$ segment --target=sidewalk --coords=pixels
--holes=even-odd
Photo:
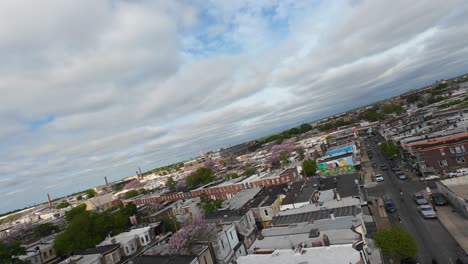
[[[368,205],[369,208],[372,214],[378,230],[379,229],[390,227],[390,223],[386,212],[384,207],[382,198],[373,196],[369,196],[369,201],[372,201],[372,205]]]
[[[452,208],[449,206],[438,206],[437,209],[437,214],[440,221],[445,227],[457,242],[464,251],[468,254],[468,220],[464,218],[456,212],[452,212]]]

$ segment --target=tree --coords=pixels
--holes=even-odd
[[[51,223],[43,223],[45,224],[40,224],[34,227],[33,232],[35,236],[39,238],[42,237],[48,236],[60,230],[59,229],[59,228]]]
[[[390,228],[378,230],[374,235],[375,240],[377,244],[381,249],[383,254],[390,257],[403,258],[416,256],[417,252],[417,247],[416,240],[406,230],[399,226],[395,225]]]
[[[167,232],[171,232],[175,233],[180,227],[179,223],[174,219],[176,218],[172,218],[168,216],[164,216],[158,219],[158,221],[160,221],[163,226],[165,231]]]
[[[413,95],[411,95],[406,98],[406,102],[409,104],[415,103],[416,102],[420,100],[420,99],[419,95],[415,94]]]
[[[0,263],[26,263],[21,261],[14,257],[26,254],[26,249],[21,246],[21,242],[19,241],[15,241],[8,243],[6,243],[2,241],[0,241]]]
[[[197,186],[201,184],[207,184],[214,181],[214,173],[211,169],[203,167],[200,167],[189,175],[190,176],[187,176],[185,180],[187,184],[189,187],[193,187]]]
[[[150,193],[150,191],[143,188],[139,189],[139,194],[144,195],[146,195]]]
[[[270,164],[271,167],[278,167],[281,163],[281,161],[286,164],[289,163],[289,159],[288,159],[290,154],[295,148],[294,142],[290,140],[288,140],[280,144],[274,145],[271,149],[271,153],[269,157],[267,158],[266,162]]]
[[[94,189],[90,189],[85,192],[87,196],[87,198],[91,198],[94,197],[97,193]]]
[[[82,195],[78,195],[80,196],[77,196],[76,200],[77,198],[77,201],[81,201],[82,199]]]
[[[205,194],[202,194],[200,197],[200,201],[199,205],[202,210],[206,213],[210,213],[216,210],[222,206],[222,203],[223,201],[219,199],[215,200],[214,200],[210,198]]]
[[[64,232],[58,235],[54,241],[54,248],[59,255],[62,256],[74,251],[87,249],[93,247],[104,239],[109,234],[114,236],[124,231],[130,224],[129,217],[136,213],[136,206],[130,202],[126,207],[119,207],[119,210],[114,211],[108,210],[101,212],[92,212],[80,209],[81,210],[75,210],[77,207],[68,212],[66,216],[68,222],[69,222]],[[69,213],[73,211],[73,218]]]
[[[61,209],[66,208],[71,205],[66,201],[64,201],[62,202],[56,206],[56,209]]]
[[[85,212],[86,212],[86,204],[82,204],[77,206],[71,210],[67,212],[66,211],[65,217],[68,222],[71,222],[76,215],[79,215]]]
[[[239,177],[240,176],[236,173],[229,173],[227,174],[223,177],[227,180],[235,179]]]
[[[177,190],[183,190],[187,188],[187,185],[185,181],[183,180],[181,180],[177,182],[176,187]]]
[[[253,175],[257,173],[256,169],[253,167],[247,167],[246,169],[245,167],[244,174],[244,175],[248,177]]]
[[[166,187],[168,187],[170,191],[175,191],[176,187],[176,184],[173,178],[174,177],[169,177],[166,181]]]
[[[131,190],[125,193],[123,198],[125,199],[129,199],[139,195],[139,192],[136,190]]]
[[[300,148],[296,148],[295,150],[298,155],[299,155],[299,159],[302,160],[303,160],[305,156],[304,153],[305,155],[305,150],[303,148],[299,147]]]
[[[206,222],[201,216],[186,220],[178,232],[174,234],[169,241],[169,248],[171,254],[184,255],[188,255],[192,254],[190,248],[198,243],[205,243],[214,239],[216,235],[215,225],[206,223]]]
[[[303,163],[303,168],[305,175],[309,177],[315,175],[316,173],[316,161],[314,160],[304,160]]]
[[[392,157],[398,154],[399,152],[398,147],[391,141],[385,141],[380,144],[380,148],[387,156]]]
[[[216,165],[216,162],[213,160],[209,160],[204,163],[204,167],[211,169],[214,169]]]

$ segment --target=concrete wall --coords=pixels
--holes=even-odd
[[[465,198],[460,197],[454,192],[451,189],[452,186],[463,185],[468,186],[468,176],[459,177],[445,180],[438,182],[436,182],[437,188],[439,192],[445,195],[449,202],[456,210],[460,214],[468,220],[468,202],[463,199]]]

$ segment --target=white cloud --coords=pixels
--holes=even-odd
[[[103,175],[113,180],[133,174],[138,166],[148,169],[197,155],[199,149],[210,149],[269,134],[284,128],[428,84],[435,80],[466,72],[468,52],[468,5],[463,1],[353,1],[349,3],[322,1],[158,1],[50,1],[37,3],[24,1],[4,1],[0,3],[0,52],[3,59],[0,68],[0,187],[0,198],[15,202],[1,203],[0,212],[45,200],[44,187],[55,197],[103,183]]]

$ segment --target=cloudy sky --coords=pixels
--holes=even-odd
[[[468,3],[462,0],[428,1],[285,1],[211,1],[207,0],[179,1],[64,0],[42,1],[0,0],[0,202],[0,213],[44,201],[48,192],[55,197],[103,183],[104,175],[113,180],[134,174],[139,165],[145,170],[198,155],[199,149],[207,150],[270,134],[288,127],[375,101],[432,83],[436,79],[451,77],[468,71]]]

